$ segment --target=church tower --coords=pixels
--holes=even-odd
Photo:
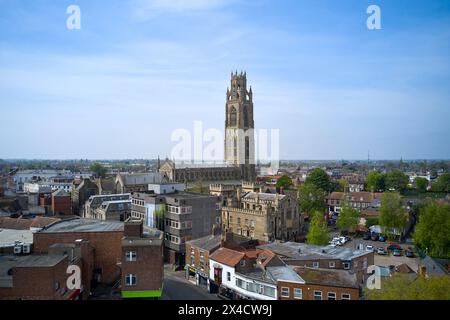
[[[253,95],[251,87],[247,91],[247,84],[246,73],[241,72],[239,75],[237,72],[231,74],[231,88],[227,88],[226,99],[225,132],[225,162],[237,166],[241,168],[241,179],[249,181],[253,181],[256,179],[255,162],[254,120],[253,115]]]

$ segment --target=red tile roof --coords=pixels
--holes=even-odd
[[[225,265],[233,267],[237,265],[245,256],[245,253],[225,248],[222,247],[217,250],[211,255],[210,259],[214,260]]]

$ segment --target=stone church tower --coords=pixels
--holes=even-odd
[[[241,169],[241,179],[249,181],[254,181],[256,177],[255,164],[255,148],[254,127],[252,89],[247,90],[247,84],[246,73],[241,72],[239,75],[237,72],[231,75],[231,89],[227,87],[226,100],[225,131],[225,162],[236,166]]]

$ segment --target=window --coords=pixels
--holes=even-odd
[[[349,270],[350,268],[350,263],[348,262],[344,262],[343,265],[344,269]]]
[[[253,220],[251,220],[251,227],[253,227],[254,229],[255,225],[255,221]]]
[[[314,291],[314,300],[322,300],[322,291]]]
[[[231,273],[229,272],[227,272],[227,281],[230,282],[231,282]]]
[[[363,268],[366,269],[367,267],[367,258],[364,258],[363,263]]]
[[[313,262],[313,268],[319,268],[319,262]]]
[[[341,299],[344,300],[350,300],[350,294],[344,293],[341,295]]]
[[[246,262],[244,259],[240,261],[240,266],[243,266],[243,268],[246,264]]]
[[[241,221],[240,217],[238,217],[237,220],[237,224],[240,225]]]
[[[137,259],[137,255],[136,251],[126,251],[126,261],[136,261]]]
[[[294,299],[302,299],[302,289],[300,288],[294,288]]]
[[[336,300],[336,293],[334,292],[328,292],[328,300]]]
[[[358,262],[356,259],[354,262],[354,268],[357,268],[358,266]]]
[[[136,284],[136,275],[134,274],[127,274],[125,278],[126,282],[126,286],[135,286]]]
[[[334,261],[330,261],[329,264],[329,268],[335,268],[335,262]]]
[[[281,287],[281,296],[284,297],[289,297],[289,288],[287,287]]]

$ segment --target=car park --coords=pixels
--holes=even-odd
[[[371,245],[367,245],[366,247],[366,251],[373,252],[374,251],[374,247]]]
[[[414,252],[413,252],[412,248],[408,248],[405,252],[405,256],[409,258],[414,258],[415,256]]]
[[[386,238],[384,236],[380,235],[379,234],[378,241],[383,242],[387,241],[386,240]]]
[[[402,256],[402,251],[397,249],[396,249],[392,251],[392,255],[395,256]]]
[[[402,250],[401,246],[395,243],[390,243],[387,248],[388,251],[400,250],[400,251]]]
[[[371,236],[371,240],[374,241],[378,241],[379,237],[378,234],[374,233],[372,233]]]
[[[377,249],[377,254],[380,255],[386,255],[387,253],[388,252],[384,249],[386,248],[380,247]]]
[[[370,236],[371,237],[370,233],[365,233],[363,236],[363,240],[370,240]]]

